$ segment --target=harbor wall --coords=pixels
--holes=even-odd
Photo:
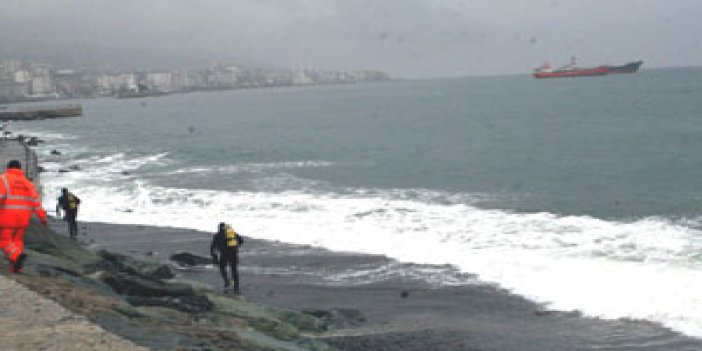
[[[40,172],[37,155],[27,143],[20,139],[0,138],[0,171],[5,172],[7,163],[11,160],[15,159],[20,161],[22,165],[22,169],[28,179],[32,180],[36,187],[38,192],[41,194]]]
[[[27,107],[10,110],[0,110],[0,121],[32,120],[36,120],[56,118],[73,117],[82,116],[83,113],[81,105],[77,105],[48,106]]]

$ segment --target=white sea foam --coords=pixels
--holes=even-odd
[[[53,142],[58,141],[74,140],[78,138],[74,135],[66,134],[62,133],[50,132],[42,130],[28,128],[28,125],[24,123],[16,124],[11,123],[7,123],[7,127],[3,130],[10,132],[12,136],[21,134],[33,136],[43,140],[49,139],[53,141]]]
[[[173,171],[165,172],[164,175],[177,175],[188,174],[207,173],[234,174],[247,172],[252,173],[258,173],[266,170],[279,169],[313,168],[329,167],[333,165],[333,163],[326,161],[311,161],[285,162],[259,163],[248,163],[223,166],[205,167],[194,167],[183,169],[178,169]]]
[[[366,269],[356,267],[338,273],[328,274],[323,277],[329,284],[346,286],[351,285],[361,285],[393,279],[403,279],[407,278],[416,279],[421,279],[434,286],[454,286],[470,284],[479,284],[475,279],[465,274],[459,274],[456,269],[448,265],[410,265],[394,261],[378,267],[375,265]]]
[[[107,157],[89,159],[93,166],[82,171],[63,173],[47,173],[44,177],[47,208],[52,205],[59,188],[66,185],[82,197],[81,219],[104,222],[170,226],[213,231],[220,220],[230,221],[243,235],[300,244],[310,244],[337,250],[382,254],[402,261],[424,264],[452,265],[461,271],[476,274],[481,281],[493,283],[558,310],[579,310],[588,315],[606,318],[629,318],[656,321],[690,335],[702,336],[702,271],[699,266],[702,249],[702,232],[688,225],[681,225],[658,218],[648,218],[630,222],[609,221],[583,216],[562,217],[547,213],[513,213],[505,211],[480,209],[467,202],[457,203],[420,189],[390,191],[359,189],[346,195],[308,191],[264,192],[185,189],[156,186],[144,180],[118,177],[114,174],[125,169],[135,169],[158,162],[169,164],[167,153],[131,158],[124,154],[115,154]],[[331,275],[329,280],[356,284],[388,276],[390,271],[377,270]],[[449,277],[447,272],[441,270],[425,273],[429,283],[438,284],[436,277]],[[443,284],[460,284],[455,275]],[[472,283],[472,279],[466,277],[465,283]]]

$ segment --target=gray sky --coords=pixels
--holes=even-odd
[[[0,56],[34,54],[65,59],[76,55],[80,60],[113,61],[143,59],[154,66],[167,53],[211,61],[233,59],[285,67],[303,65],[321,69],[380,69],[399,77],[435,77],[527,73],[547,59],[555,65],[566,64],[572,55],[576,55],[582,65],[619,64],[640,59],[645,61],[644,67],[658,67],[702,65],[702,0],[43,0],[0,0]]]

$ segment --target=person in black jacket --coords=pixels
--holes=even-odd
[[[62,209],[64,213],[64,220],[68,222],[69,235],[72,240],[76,240],[78,233],[77,216],[78,208],[81,202],[79,198],[72,193],[66,188],[62,188],[62,194],[57,200],[56,212],[57,216],[60,216],[60,210]]]
[[[231,271],[231,276],[234,284],[233,289],[234,293],[239,293],[238,257],[239,248],[244,242],[243,238],[227,224],[222,222],[219,225],[218,231],[213,237],[210,250],[214,264],[219,264],[220,273],[224,282],[225,289],[229,288],[230,282],[227,276],[227,265],[229,264]]]

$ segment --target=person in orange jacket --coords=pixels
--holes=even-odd
[[[26,256],[24,252],[24,235],[33,213],[37,215],[43,225],[47,227],[47,216],[33,183],[26,178],[21,168],[21,163],[15,159],[7,163],[6,172],[0,175],[0,248],[5,254],[10,263],[11,273],[21,273]]]

